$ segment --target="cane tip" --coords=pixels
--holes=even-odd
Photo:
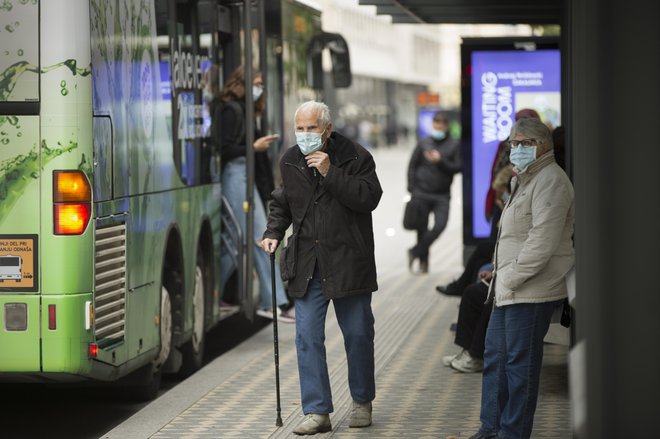
[[[283,424],[282,419],[278,417],[276,421],[276,426],[279,427],[283,426]]]

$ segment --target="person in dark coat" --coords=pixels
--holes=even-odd
[[[440,235],[446,226],[449,212],[450,196],[450,189],[454,174],[462,170],[462,163],[459,140],[450,138],[448,134],[448,122],[443,112],[436,112],[433,117],[431,135],[422,139],[414,150],[409,164],[407,178],[407,188],[413,198],[417,199],[424,208],[426,219],[432,212],[434,218],[433,227],[429,229],[427,220],[422,223],[417,231],[417,242],[415,246],[408,250],[408,257],[409,267],[412,272],[414,260],[419,260],[419,272],[428,273],[429,248]]]
[[[372,293],[378,289],[375,263],[372,212],[378,205],[382,192],[371,154],[357,143],[332,130],[329,108],[321,102],[309,101],[299,107],[294,115],[297,144],[286,151],[280,160],[281,186],[274,191],[262,247],[267,252],[274,252],[291,224],[297,240],[296,267],[289,267],[289,294],[295,298],[296,326],[296,343],[304,420],[293,432],[302,435],[331,431],[329,415],[333,410],[324,344],[325,317],[331,299],[343,334],[347,356],[349,389],[354,403],[349,427],[365,427],[371,425],[371,403],[375,396],[374,363],[374,319],[371,308]]]

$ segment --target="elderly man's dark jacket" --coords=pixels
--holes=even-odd
[[[329,138],[326,150],[330,157],[331,165],[325,177],[315,176],[306,165],[304,157],[297,146],[289,148],[284,154],[280,162],[282,185],[274,191],[266,231],[262,237],[281,240],[292,221],[295,229],[300,222],[306,205],[310,206],[299,230],[294,230],[299,237],[295,277],[289,280],[289,294],[294,297],[304,297],[317,262],[324,292],[328,300],[377,290],[373,229],[371,212],[376,208],[383,193],[375,169],[375,164],[371,154],[358,144],[334,131]],[[317,178],[318,182],[313,201],[309,203]]]

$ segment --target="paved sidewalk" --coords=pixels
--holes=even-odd
[[[461,252],[460,196],[453,196],[449,227],[432,248],[431,273],[424,276],[410,274],[404,261],[405,250],[414,240],[411,233],[401,231],[403,163],[407,163],[407,151],[390,150],[374,152],[386,195],[374,215],[380,290],[373,295],[373,307],[376,320],[376,377],[377,395],[374,404],[374,425],[365,429],[349,429],[347,425],[351,402],[347,384],[347,375],[343,340],[331,306],[328,313],[326,332],[326,347],[335,411],[331,416],[333,431],[314,438],[467,438],[478,430],[481,387],[481,374],[462,374],[442,365],[442,356],[457,352],[449,326],[456,321],[459,299],[442,296],[435,292],[435,285],[448,282],[460,272]],[[276,411],[272,327],[267,327],[239,346],[224,354],[108,433],[102,438],[293,438],[292,430],[302,419],[294,341],[295,326],[279,323],[281,404],[284,427],[275,427]],[[532,438],[571,438],[566,348],[558,345],[546,345],[540,396]],[[461,190],[459,180],[454,183],[454,189]]]

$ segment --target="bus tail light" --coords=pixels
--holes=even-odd
[[[89,222],[91,215],[91,186],[86,176],[82,171],[76,170],[69,171],[54,171],[53,175],[54,233],[57,235],[80,235],[84,232]]]
[[[98,355],[98,344],[96,343],[89,343],[88,346],[88,355],[90,359],[96,359]]]
[[[51,330],[55,330],[56,328],[56,305],[52,304],[48,305],[48,329]]]

